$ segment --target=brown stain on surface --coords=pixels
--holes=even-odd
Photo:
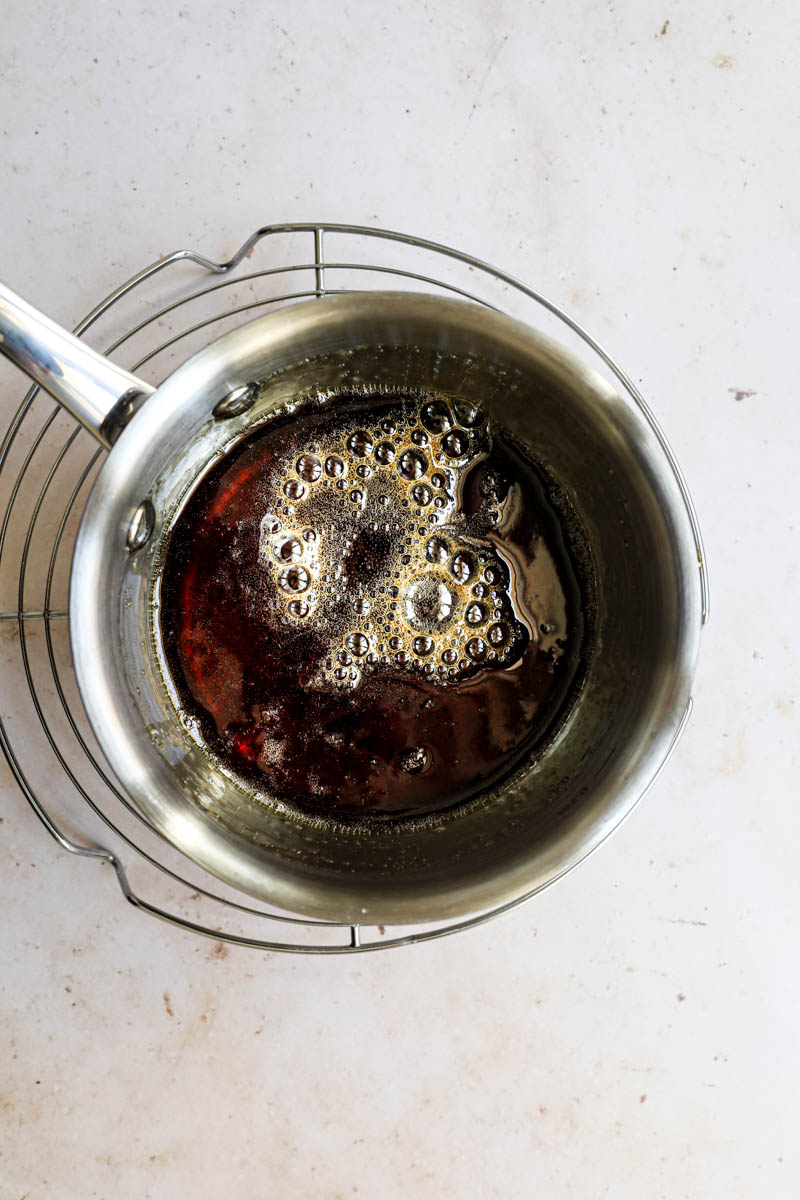
[[[169,992],[165,991],[163,994],[163,1000],[166,1012],[170,1017],[174,1017],[174,1013],[171,1004],[171,998]]]
[[[722,757],[718,767],[719,772],[724,775],[736,775],[741,771],[748,761],[747,733],[744,731],[724,741]]]
[[[713,65],[718,69],[725,70],[731,69],[735,63],[731,56],[722,54],[717,54],[712,60]]]
[[[477,91],[467,119],[468,124],[477,109],[480,101],[480,98],[490,74],[504,46],[508,40],[508,35],[505,35],[492,56],[487,67]]]
[[[758,394],[755,390],[736,388],[732,387],[728,388],[728,392],[733,395],[736,401],[739,402],[752,397]]]
[[[217,941],[209,953],[209,959],[213,961],[216,960],[225,960],[229,955],[229,948],[223,941]]]

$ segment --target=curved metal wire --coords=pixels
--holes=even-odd
[[[47,661],[60,708],[76,746],[92,766],[102,786],[126,812],[164,844],[170,845],[120,790],[91,751],[68,700],[53,639],[52,621],[66,617],[66,610],[51,608],[56,568],[70,517],[103,451],[95,448],[69,493],[49,549],[42,609],[24,609],[27,575],[42,511],[73,447],[85,433],[76,426],[57,450],[31,507],[23,541],[17,583],[17,612],[0,613],[0,620],[17,620],[23,672],[36,716],[61,772],[85,804],[123,844],[172,882],[191,890],[193,900],[201,897],[241,915],[307,929],[313,939],[316,931],[350,935],[348,942],[292,942],[248,936],[185,918],[139,896],[131,887],[122,861],[112,849],[77,842],[64,833],[31,783],[4,724],[0,719],[0,747],[26,800],[52,836],[67,852],[109,862],[125,899],[140,910],[163,921],[210,938],[268,951],[337,954],[374,950],[436,939],[483,923],[522,904],[539,889],[494,909],[406,933],[365,941],[361,926],[307,919],[258,908],[223,895],[180,874],[126,833],[77,777],[60,745],[36,686],[26,626],[33,619],[43,619]],[[703,621],[708,617],[708,593],[704,551],[693,503],[675,457],[648,406],[629,378],[589,334],[563,310],[520,281],[478,259],[440,244],[397,233],[360,226],[303,224],[265,226],[253,233],[227,262],[215,262],[191,250],[178,250],[145,268],[106,297],[79,324],[74,332],[82,335],[114,307],[166,269],[186,262],[215,275],[229,275],[263,238],[282,234],[311,233],[314,241],[314,261],[286,264],[196,287],[188,295],[154,309],[111,342],[105,353],[112,354],[174,313],[229,288],[303,272],[313,272],[315,286],[248,301],[199,320],[147,350],[130,369],[137,370],[188,337],[226,319],[240,318],[256,309],[355,290],[351,287],[328,288],[327,279],[335,272],[362,272],[413,280],[497,310],[487,298],[447,280],[407,269],[351,260],[326,262],[322,253],[325,232],[380,239],[431,252],[481,271],[544,307],[578,335],[610,369],[651,426],[675,474],[696,540],[702,587]],[[60,409],[53,409],[33,438],[12,485],[0,526],[0,561],[2,565],[9,528],[34,461],[42,452]],[[6,469],[16,438],[33,410],[39,389],[33,386],[25,395],[0,444],[0,475]],[[664,761],[669,757],[688,719],[688,708]]]
[[[105,813],[79,781],[62,754],[33,687],[28,655],[24,621],[20,628],[20,640],[24,668],[37,717],[47,740],[62,769],[81,797],[108,828],[152,866],[159,868],[172,880],[211,900],[226,903],[246,915],[263,916],[263,910],[229,900],[188,879],[160,862],[132,839]],[[75,739],[104,784],[130,815],[169,846],[167,838],[150,823],[117,787],[89,749],[67,701],[54,649],[50,620],[45,622],[45,637],[49,663],[60,704]],[[46,578],[44,613],[49,613],[55,565],[65,528],[78,496],[103,451],[99,446],[81,474],[68,501],[55,536]],[[23,561],[27,560],[34,527],[47,492],[67,451],[81,431],[77,427],[62,448],[46,479],[31,516],[23,549]],[[275,919],[289,924],[330,926],[328,922],[313,921],[276,914]],[[341,923],[339,928],[351,928],[347,923]]]

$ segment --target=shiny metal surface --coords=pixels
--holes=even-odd
[[[108,448],[136,406],[154,390],[151,386],[98,354],[0,282],[0,352],[23,370],[74,416]]]
[[[130,522],[126,539],[126,545],[129,552],[136,552],[145,545],[151,536],[155,525],[155,515],[152,503],[148,498],[138,506]]]
[[[653,779],[686,711],[699,634],[700,595],[695,550],[675,482],[648,427],[602,380],[551,342],[508,318],[456,301],[417,295],[384,293],[334,297],[290,307],[236,330],[199,353],[167,380],[121,435],[89,498],[74,555],[70,602],[73,657],[83,700],[102,749],[127,791],[161,833],[209,870],[240,889],[291,911],[323,919],[392,923],[449,918],[507,902],[548,882],[587,854],[620,821]],[[211,760],[181,722],[168,682],[152,650],[158,641],[152,584],[173,516],[200,473],[255,421],[309,389],[345,387],[355,376],[367,385],[390,381],[409,389],[433,383],[446,392],[454,382],[539,454],[561,480],[589,532],[598,575],[598,644],[582,696],[555,744],[541,760],[471,806],[432,820],[362,828],[302,818],[257,799]],[[223,424],[211,412],[222,396],[254,379],[262,381],[260,398],[250,413]],[[134,556],[120,553],[132,513],[148,498],[157,516],[153,536]]]
[[[256,402],[258,391],[257,386],[251,383],[234,389],[220,400],[214,407],[213,416],[219,420],[224,420],[241,415],[251,409]]]
[[[327,900],[323,898],[323,910],[317,908],[313,911],[323,911],[328,916],[332,914],[340,920],[352,921],[353,926],[350,932],[349,944],[335,945],[323,940],[323,933],[327,926],[321,926],[312,919],[306,922],[307,931],[316,940],[311,944],[296,941],[269,941],[259,937],[254,938],[238,936],[231,933],[220,934],[218,925],[209,927],[146,901],[136,894],[127,882],[124,869],[118,857],[106,851],[98,851],[89,847],[84,847],[62,834],[50,817],[40,799],[32,788],[14,752],[12,744],[7,736],[5,728],[0,727],[0,741],[17,779],[34,809],[60,843],[75,853],[84,853],[93,857],[100,855],[114,864],[119,880],[127,899],[143,910],[164,919],[204,934],[215,937],[222,936],[241,943],[275,949],[287,949],[303,952],[317,950],[328,953],[338,953],[353,949],[364,950],[374,949],[384,945],[398,945],[425,938],[442,936],[447,933],[488,919],[494,912],[501,911],[519,902],[562,872],[578,861],[579,843],[582,839],[584,852],[588,852],[630,809],[636,801],[637,795],[641,795],[641,787],[637,794],[635,785],[637,780],[641,784],[648,777],[652,780],[676,741],[688,713],[688,701],[677,722],[673,724],[671,740],[666,737],[666,729],[661,731],[664,735],[658,743],[650,748],[653,752],[640,758],[637,765],[638,773],[635,778],[625,779],[633,785],[620,796],[618,805],[608,807],[602,828],[589,829],[590,821],[588,812],[584,812],[581,830],[581,821],[572,822],[572,834],[577,836],[577,840],[573,837],[571,856],[567,855],[560,870],[554,863],[552,853],[549,862],[541,860],[536,871],[531,871],[532,861],[522,867],[522,874],[518,868],[513,879],[509,870],[509,864],[514,865],[506,853],[505,860],[498,847],[504,841],[517,836],[520,827],[519,812],[515,815],[512,810],[512,820],[505,828],[502,821],[499,828],[489,821],[485,823],[483,843],[484,868],[488,867],[495,874],[506,872],[506,895],[512,897],[504,903],[490,911],[484,911],[466,920],[460,920],[453,923],[440,924],[437,928],[390,937],[383,940],[370,941],[364,938],[359,926],[378,922],[384,913],[395,914],[390,919],[404,920],[411,919],[431,920],[439,913],[445,914],[443,918],[447,922],[446,912],[466,911],[468,906],[472,911],[491,895],[496,895],[497,891],[473,890],[473,900],[466,904],[464,895],[456,896],[456,907],[439,903],[443,895],[457,888],[459,874],[464,875],[460,868],[453,872],[449,883],[447,864],[444,860],[446,855],[442,856],[437,874],[432,856],[428,854],[428,892],[429,902],[425,903],[425,895],[426,885],[417,878],[416,903],[409,905],[407,897],[399,906],[397,894],[387,894],[383,888],[383,907],[373,903],[368,912],[360,911],[364,906],[346,905],[342,903],[342,890],[335,887],[330,891],[331,881],[329,877],[326,884],[329,893]],[[508,281],[511,286],[538,303],[556,313],[567,325],[576,330],[587,344],[605,363],[609,365],[629,398],[623,401],[617,396],[611,404],[612,390],[601,380],[600,387],[595,389],[594,400],[602,410],[607,400],[612,408],[627,410],[635,415],[632,424],[639,431],[633,442],[640,441],[637,453],[633,458],[643,455],[647,465],[644,478],[651,476],[640,495],[645,496],[648,490],[659,497],[659,505],[666,503],[667,536],[666,544],[671,546],[672,567],[666,570],[656,571],[656,575],[665,576],[660,581],[660,587],[672,569],[673,578],[670,585],[674,593],[675,575],[674,567],[676,563],[682,563],[683,569],[678,575],[679,582],[681,576],[685,575],[683,582],[677,589],[677,600],[675,594],[667,597],[665,607],[673,606],[673,615],[680,625],[686,626],[676,631],[675,644],[680,651],[678,659],[666,674],[670,677],[672,690],[677,696],[676,687],[678,691],[685,690],[688,697],[688,685],[693,665],[693,655],[696,650],[696,634],[699,629],[699,607],[692,608],[693,601],[701,600],[703,615],[706,611],[706,584],[702,548],[699,538],[699,533],[688,493],[669,449],[639,394],[634,387],[596,344],[565,315],[523,284],[477,260],[444,247],[439,247],[421,240],[387,233],[383,231],[362,229],[358,227],[326,226],[326,231],[342,234],[365,235],[375,239],[390,239],[411,247],[424,247],[435,251],[444,257],[458,260],[465,263],[474,264],[475,269],[500,280]],[[453,294],[470,294],[450,281],[433,278],[419,270],[411,271],[396,267],[386,267],[371,263],[356,264],[352,261],[322,263],[322,227],[312,226],[281,226],[279,227],[265,227],[248,240],[230,263],[215,264],[191,252],[182,251],[161,261],[145,271],[118,290],[111,299],[115,300],[131,289],[139,285],[140,281],[160,270],[166,265],[188,259],[216,272],[227,271],[247,253],[251,250],[258,240],[285,232],[302,230],[314,233],[315,261],[309,264],[314,271],[316,286],[308,292],[295,291],[294,296],[308,294],[315,296],[322,296],[325,290],[326,276],[336,278],[335,272],[349,272],[356,268],[366,272],[380,271],[400,279],[407,278],[417,279],[426,284],[430,284]],[[56,610],[52,604],[52,579],[53,565],[63,533],[63,526],[71,507],[75,504],[81,485],[80,479],[76,484],[67,510],[57,533],[52,553],[44,604],[44,608],[38,609],[32,606],[25,609],[20,591],[20,604],[17,614],[2,614],[18,620],[20,631],[20,636],[24,638],[24,632],[28,622],[44,619],[48,645],[51,646],[52,630],[58,627],[50,625],[52,621],[65,615],[63,610]],[[291,918],[274,913],[268,914],[245,905],[220,896],[214,897],[206,887],[201,886],[192,894],[219,900],[229,908],[243,913],[250,912],[254,915],[284,922],[287,929],[292,927],[300,931],[298,918]],[[201,830],[199,836],[192,837],[193,831],[182,826],[180,814],[174,814],[173,823],[179,834],[186,833],[190,835],[185,841],[185,847],[188,853],[192,854],[199,848],[205,854],[208,850],[206,831]],[[249,887],[258,894],[266,895],[281,902],[289,903],[291,889],[287,889],[285,877],[279,881],[280,886],[273,888],[268,885],[265,890],[260,887],[253,889],[251,877]],[[296,899],[298,888],[308,902],[310,892],[314,891],[314,903],[319,904],[325,888],[320,891],[309,878],[299,871],[300,877],[299,885],[296,878],[293,885]],[[569,804],[556,806],[562,810],[558,818],[562,823],[561,849],[564,849],[568,841],[567,819]],[[20,580],[24,577],[27,548],[33,533],[38,507],[44,494],[42,492],[28,528]],[[632,743],[639,734],[635,721],[631,722],[629,730],[624,725],[624,712],[621,712],[617,735],[622,731],[630,737]],[[18,419],[9,432],[0,452],[0,465],[4,464],[9,440],[18,428],[20,413]],[[400,862],[401,869],[408,875],[414,865],[402,852],[394,854],[395,860]],[[351,886],[354,880],[351,862],[339,863],[338,874],[348,876]],[[54,746],[52,729],[47,722],[37,700],[37,708],[49,741]],[[625,655],[620,657],[617,687],[622,678],[624,688],[628,687],[628,681],[624,679],[625,669]],[[649,718],[655,718],[666,711],[663,703],[665,696],[662,689],[660,704],[649,713]],[[138,552],[130,557],[136,560],[151,552],[158,541],[157,537],[152,539],[147,550]],[[630,708],[627,692],[623,691],[619,699],[619,707],[627,712]],[[179,879],[166,865],[150,858],[149,861],[174,878]],[[63,458],[63,450],[52,469],[45,484],[46,489]],[[35,698],[34,684],[31,676],[26,652],[25,656],[28,684]],[[600,788],[593,795],[593,801],[597,804],[603,804],[604,789]],[[638,684],[632,686],[639,698],[646,696],[648,689]],[[226,380],[227,391],[235,390],[242,383],[235,379]],[[29,455],[24,463],[14,491],[16,496],[16,489],[28,469]],[[298,264],[278,269],[287,272],[302,271],[307,268]],[[672,650],[666,639],[660,649],[668,660]],[[63,705],[65,701],[62,684],[56,674],[56,685]],[[612,412],[603,412],[599,423],[608,425]],[[526,875],[530,885],[526,891],[520,889],[523,882],[522,875]],[[65,760],[59,751],[59,759],[69,775],[73,777]],[[273,272],[267,271],[246,278],[262,278],[270,276]],[[125,538],[125,520],[115,532]],[[649,633],[650,637],[659,633],[651,619]],[[587,370],[582,383],[586,384],[593,376],[593,372]],[[21,412],[23,419],[31,400],[30,394]],[[575,752],[579,752],[578,741],[573,738],[570,744]],[[656,649],[660,639],[656,636],[655,641],[651,640],[650,649]],[[546,805],[552,809],[555,797],[548,796]],[[5,523],[0,534],[0,547],[2,545],[5,534]],[[566,391],[561,397],[562,401],[572,402]],[[476,312],[485,319],[487,310],[476,309]],[[634,548],[638,551],[644,544],[640,538]],[[300,854],[308,843],[300,839]],[[653,701],[652,679],[649,684],[650,691],[649,700]],[[84,793],[84,798],[94,807],[91,796]],[[298,875],[298,864],[296,861],[290,865]],[[230,430],[236,422],[222,422]],[[137,505],[134,505],[128,512],[127,516],[129,520]],[[565,356],[571,366],[575,366],[575,359]],[[623,502],[626,496],[619,494],[616,499]],[[278,300],[283,301],[291,297],[279,295]],[[92,321],[101,307],[89,316]],[[584,788],[590,788],[591,780],[587,779]],[[216,392],[216,399],[221,399],[224,393]],[[475,298],[488,303],[479,293]],[[131,842],[126,837],[125,841],[136,849],[135,843]],[[314,928],[319,930],[319,940],[314,935]],[[103,816],[106,823],[113,827],[107,816]],[[380,296],[372,299],[380,304],[382,298]],[[117,792],[118,797],[126,803],[122,793]],[[76,576],[73,574],[73,590],[76,586]],[[599,713],[599,706],[595,703],[594,713]],[[657,609],[659,596],[656,592],[655,599]],[[665,630],[661,627],[660,634],[665,637]],[[319,831],[315,830],[313,834],[315,841]],[[633,673],[635,678],[638,669],[634,666]],[[166,311],[174,310],[175,305],[171,305]],[[51,666],[53,663],[52,648],[50,654]],[[630,447],[625,453],[630,459]],[[555,849],[555,843],[551,840],[551,849]],[[311,911],[307,905],[301,911]],[[589,458],[596,447],[592,445]],[[580,803],[583,798],[579,796],[576,803]],[[687,569],[687,562],[691,562],[692,566]],[[123,549],[123,557],[129,557]],[[652,454],[653,462],[647,461]],[[242,886],[248,887],[247,879]],[[595,684],[603,682],[596,678]],[[655,670],[658,665],[657,661],[653,665]],[[66,450],[73,439],[69,439]],[[625,493],[625,487],[621,487],[621,492]],[[655,538],[655,531],[651,530],[651,534]],[[651,538],[651,549],[655,548]],[[700,572],[696,569],[700,561]],[[199,887],[195,883],[187,886]],[[620,447],[614,446],[615,453]],[[592,383],[597,384],[596,376]],[[632,464],[628,462],[627,467],[631,468]],[[613,584],[613,571],[610,578]],[[254,306],[245,304],[244,308]],[[575,387],[579,382],[574,379]],[[214,285],[218,288],[226,285]],[[211,293],[213,288],[205,290]],[[630,666],[630,654],[627,659]],[[388,896],[388,908],[385,902]],[[584,836],[589,832],[592,836]],[[667,476],[666,482],[662,476]],[[89,753],[85,745],[84,750]],[[530,816],[530,802],[528,806]],[[364,865],[368,865],[365,858]],[[638,482],[642,484],[641,477]]]

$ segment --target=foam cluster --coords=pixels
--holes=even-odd
[[[311,444],[282,463],[276,489],[281,499],[261,520],[259,554],[274,584],[270,594],[289,624],[312,624],[327,648],[317,664],[312,686],[358,688],[366,672],[384,670],[417,672],[446,687],[483,667],[501,667],[514,656],[521,633],[510,602],[508,570],[487,540],[473,535],[459,508],[467,473],[489,451],[492,431],[483,411],[466,402],[430,396],[415,406],[401,405],[375,422],[347,426],[332,423],[329,437],[317,427]],[[363,411],[355,420],[368,421]]]

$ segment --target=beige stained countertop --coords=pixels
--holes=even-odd
[[[51,4],[6,0],[0,49],[0,278],[69,326],[142,266],[183,245],[223,260],[257,227],[275,221],[343,221],[402,230],[460,247],[523,278],[583,322],[638,383],[664,426],[692,489],[707,545],[712,593],[689,725],[668,768],[625,826],[579,869],[510,915],[443,941],[359,956],[302,957],[244,949],[175,929],[126,904],[109,866],[68,855],[50,838],[0,759],[0,1200],[255,1197],[315,1200],[545,1197],[549,1200],[789,1200],[800,1193],[794,1112],[798,1073],[797,995],[800,438],[792,316],[797,315],[797,16],[789,0],[756,4],[617,2],[322,3]],[[31,786],[70,837],[117,848],[138,893],[186,916],[227,926],[228,916],[159,877],[103,828],[58,766],[26,694],[16,620],[0,621],[0,718]],[[45,706],[57,703],[40,621],[25,624],[32,671]],[[0,567],[0,604],[14,616],[21,536],[13,534]],[[6,363],[0,367],[0,423],[6,428],[26,388]],[[91,796],[97,781],[80,754],[67,759]],[[14,477],[0,473],[2,509]]]

